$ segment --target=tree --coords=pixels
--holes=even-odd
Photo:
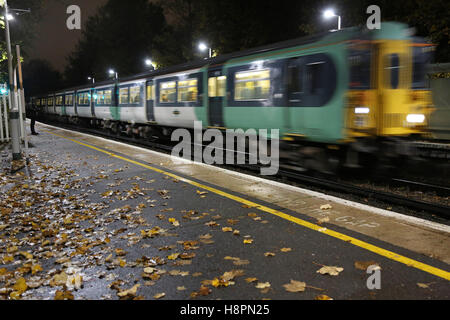
[[[93,76],[100,81],[107,78],[107,69],[114,68],[122,77],[145,71],[144,61],[147,57],[151,57],[153,52],[157,47],[157,42],[162,33],[166,31],[166,23],[162,8],[146,0],[134,0],[132,6],[128,1],[118,0],[110,0],[100,8],[97,14],[89,18],[83,32],[82,37],[75,50],[68,58],[69,63],[65,71],[65,76],[69,85],[78,85],[86,82],[87,76]]]

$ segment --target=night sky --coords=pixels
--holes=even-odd
[[[45,0],[42,12],[42,19],[35,31],[35,38],[29,60],[38,58],[47,60],[56,68],[62,72],[66,63],[66,58],[74,48],[81,35],[81,30],[69,30],[66,26],[66,21],[69,16],[66,12],[67,7],[73,4],[78,5],[81,9],[82,25],[86,22],[89,16],[95,14],[97,8],[107,2],[107,0]]]

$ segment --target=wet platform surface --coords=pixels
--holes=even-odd
[[[450,299],[450,235],[448,226],[431,223],[280,184],[200,164],[195,164],[158,153],[86,135],[39,124],[40,136],[32,138],[30,178],[25,174],[14,177],[2,177],[2,207],[0,225],[0,298],[49,299],[66,296],[81,299],[316,299],[329,297],[335,299]],[[370,264],[380,267],[381,289],[370,290],[367,285],[370,275],[365,271]]]

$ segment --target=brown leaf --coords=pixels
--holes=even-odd
[[[306,284],[307,283],[298,281],[292,280],[291,281],[291,282],[282,286],[289,292],[301,292],[305,291],[306,285]]]

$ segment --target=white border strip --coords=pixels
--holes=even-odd
[[[257,182],[269,184],[276,187],[301,193],[308,195],[354,208],[370,212],[379,215],[392,218],[415,225],[439,231],[450,234],[450,226],[445,225],[419,218],[406,215],[399,213],[378,208],[348,200],[343,199],[314,191],[293,186],[270,180],[225,169],[202,163],[200,163],[166,154],[116,141],[111,140],[101,137],[57,127],[41,123],[40,124],[49,127],[94,138],[118,145],[136,149],[137,150],[164,157],[176,162],[202,166],[235,176],[243,178]]]

